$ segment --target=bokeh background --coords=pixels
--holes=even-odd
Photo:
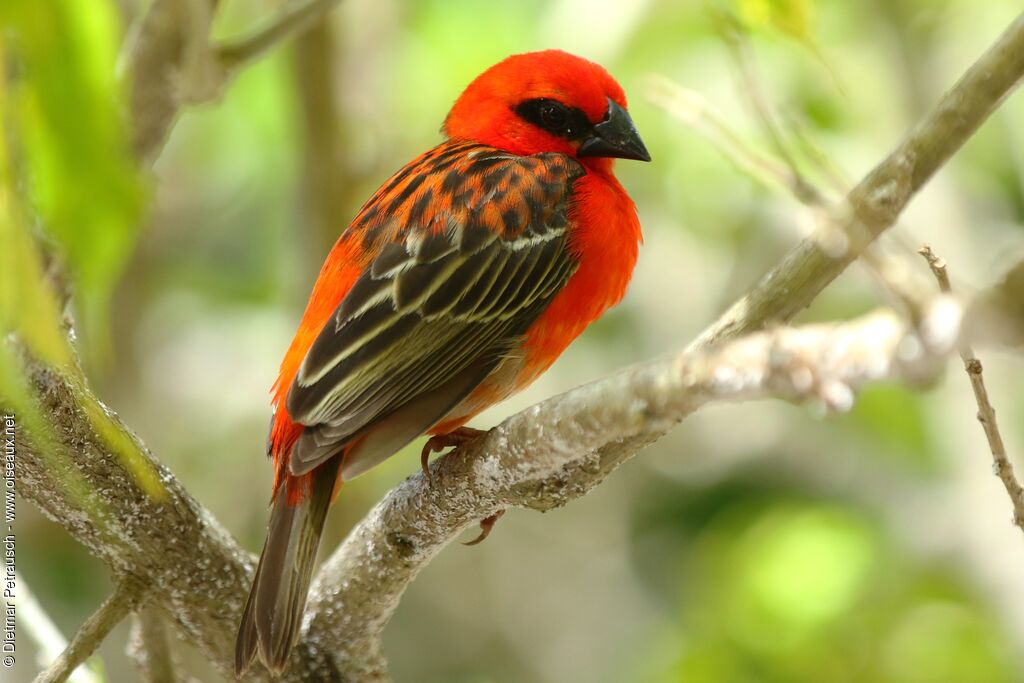
[[[270,385],[326,250],[365,198],[397,167],[439,140],[438,126],[460,89],[481,70],[510,53],[557,46],[601,62],[622,82],[654,163],[619,163],[619,175],[638,205],[646,242],[626,301],[595,325],[530,389],[474,421],[486,428],[511,412],[615,369],[681,347],[811,228],[812,214],[785,193],[749,178],[692,128],[651,101],[653,73],[700,94],[753,150],[772,153],[722,32],[721,10],[738,16],[764,98],[839,169],[857,179],[888,151],[1020,11],[1018,0],[743,0],[738,2],[539,0],[512,2],[345,0],[323,25],[243,71],[218,103],[185,110],[152,174],[141,173],[114,151],[125,147],[114,71],[119,48],[145,1],[53,1],[8,44],[39,69],[19,71],[8,53],[5,125],[33,172],[27,184],[12,185],[37,227],[66,235],[88,224],[105,228],[79,248],[87,257],[82,343],[97,392],[246,548],[260,549],[272,472],[263,457]],[[992,467],[966,378],[952,362],[948,376],[927,392],[873,386],[845,416],[778,402],[716,407],[698,413],[582,499],[547,515],[511,510],[482,547],[449,547],[414,581],[384,637],[395,680],[428,683],[798,682],[989,683],[1024,681],[1024,542]],[[1024,251],[1024,94],[1012,97],[913,203],[894,236],[910,245],[928,241],[949,263],[956,287],[967,296],[989,284]],[[19,572],[60,631],[70,636],[111,590],[105,568],[23,500],[18,507]],[[418,443],[346,487],[329,520],[324,546],[332,549],[376,500],[418,466]],[[981,355],[1011,453],[1024,453],[1024,369],[1020,358],[986,349]],[[846,319],[887,300],[864,268],[852,267],[800,319]],[[215,35],[227,38],[249,30],[281,5],[267,0],[223,0]],[[123,624],[100,649],[107,681],[133,681]],[[201,682],[222,680],[186,643],[174,643],[185,671]],[[12,682],[30,681],[38,670],[23,626]],[[829,183],[805,160],[810,179]]]

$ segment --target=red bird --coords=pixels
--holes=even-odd
[[[444,142],[407,164],[373,194],[335,244],[320,272],[297,332],[283,360],[273,392],[274,415],[267,447],[276,469],[269,530],[237,636],[235,670],[240,675],[257,654],[270,671],[281,672],[298,635],[313,564],[328,507],[341,483],[367,471],[424,433],[436,435],[423,451],[457,443],[472,432],[462,426],[480,411],[531,384],[589,324],[622,298],[635,264],[641,234],[635,206],[612,172],[613,158],[651,160],[627,112],[624,91],[601,66],[558,50],[513,55],[484,72],[466,88],[443,123]]]

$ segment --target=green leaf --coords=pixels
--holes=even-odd
[[[9,185],[0,177],[0,242],[3,246],[0,250],[0,334],[16,332],[37,358],[55,367],[63,367],[68,364],[71,354],[61,323],[61,318],[57,300],[44,278],[42,267],[30,236],[23,228],[16,211]]]
[[[3,246],[0,250],[0,336],[16,331],[36,357],[55,366],[66,366],[71,354],[60,321],[59,306],[45,280],[42,267],[30,236],[24,226],[22,211],[19,205],[5,136],[0,135],[0,242]],[[0,131],[7,130],[6,113],[8,100],[6,83],[0,78]],[[0,73],[5,73],[4,53],[0,50]]]
[[[48,469],[61,479],[65,493],[75,499],[83,509],[95,510],[102,502],[90,495],[88,487],[74,468],[66,466],[68,454],[39,409],[14,348],[6,338],[12,332],[24,343],[33,357],[50,366],[71,382],[96,432],[123,461],[149,495],[159,498],[166,493],[156,473],[129,436],[117,425],[94,397],[77,382],[71,351],[62,323],[58,302],[46,277],[32,238],[25,226],[24,210],[20,205],[4,135],[0,135],[0,245],[0,336],[0,400],[4,409],[12,412],[30,435],[40,455],[48,461]],[[0,80],[0,130],[5,130],[8,93],[6,81]],[[5,73],[4,53],[0,52],[0,73]]]
[[[37,214],[45,230],[55,238],[66,260],[74,282],[79,321],[93,358],[103,357],[108,348],[106,331],[110,296],[135,243],[140,222],[141,186],[130,151],[120,103],[120,90],[115,74],[115,61],[120,35],[117,10],[110,2],[79,2],[75,0],[54,0],[50,2],[9,3],[3,11],[3,19],[15,27],[7,44],[15,74],[10,94],[13,127],[20,142],[17,159],[22,163],[28,213]]]

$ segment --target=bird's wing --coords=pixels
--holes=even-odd
[[[431,427],[472,391],[516,345],[524,332],[562,288],[578,264],[569,246],[568,211],[573,183],[584,171],[573,159],[556,153],[522,158],[481,146],[462,147],[460,152],[437,156],[374,196],[360,215],[378,215],[378,225],[391,232],[312,344],[288,392],[285,405],[292,420],[307,426],[291,452],[289,467],[293,476],[307,472],[385,420],[389,437],[378,441],[370,460],[379,461]]]

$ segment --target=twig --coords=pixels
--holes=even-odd
[[[158,610],[148,604],[135,612],[131,632],[126,651],[135,661],[139,670],[142,683],[176,683],[180,680],[177,675],[165,624]]]
[[[835,245],[836,226],[822,227],[792,250],[752,288],[691,345],[694,349],[760,328],[773,321],[786,321],[804,308],[876,238],[892,225],[911,198],[950,157],[959,149],[1024,75],[1024,14],[1017,17],[997,40],[943,97],[935,109],[912,130],[903,141],[854,188],[834,213],[845,239],[845,244]]]
[[[981,424],[990,447],[994,465],[993,470],[1002,482],[1013,505],[1013,523],[1024,531],[1024,488],[1016,478],[1013,466],[1008,457],[1004,442],[997,423],[995,410],[990,401],[983,377],[982,363],[975,355],[971,346],[966,340],[961,340],[957,347],[971,384],[978,408],[977,419]],[[918,251],[927,261],[943,293],[951,294],[951,287],[945,261],[936,255],[929,245],[923,245]]]
[[[720,113],[699,93],[681,87],[662,76],[653,76],[649,79],[647,93],[648,99],[679,120],[690,126],[710,143],[739,170],[760,183],[770,186],[777,185],[790,191],[803,203],[802,195],[797,191],[797,181],[790,169],[778,163],[772,158],[755,150],[730,128]]]
[[[109,632],[127,616],[138,603],[143,593],[142,585],[131,579],[123,579],[116,584],[114,591],[88,619],[84,622],[60,656],[45,670],[38,675],[33,683],[62,683],[67,680],[71,673],[89,657],[103,641]]]
[[[843,169],[835,164],[832,160],[808,135],[799,121],[789,115],[786,119],[786,128],[799,147],[804,158],[808,159],[828,181],[834,192],[846,193],[852,184],[852,180],[847,176]]]
[[[341,0],[290,0],[268,26],[249,37],[217,46],[211,44],[209,34],[217,6],[216,0],[153,0],[146,14],[132,31],[122,60],[131,85],[130,102],[135,154],[143,165],[150,166],[161,151],[182,106],[217,100],[230,81],[242,68],[292,36],[309,27],[336,5]]]
[[[756,101],[755,110],[764,128],[771,132],[774,144],[784,163],[757,151],[734,132],[712,105],[698,93],[683,88],[664,77],[656,76],[649,79],[648,98],[667,112],[690,126],[742,172],[766,186],[780,188],[809,210],[817,223],[822,226],[818,236],[826,251],[846,248],[849,240],[839,227],[840,223],[832,214],[836,207],[822,191],[803,176],[785,147],[774,113],[768,104],[756,94],[750,97]],[[877,243],[868,245],[861,254],[861,262],[886,293],[912,317],[919,315],[915,306],[923,297],[919,287],[913,287],[909,277],[913,271],[903,261],[887,257]],[[821,151],[815,151],[814,163],[830,178],[835,173]],[[755,81],[749,66],[741,66],[745,81]],[[838,189],[848,192],[849,184],[835,179]],[[811,145],[801,137],[805,146]]]
[[[37,660],[41,666],[45,666],[58,658],[67,646],[67,641],[36,599],[22,575],[16,573],[16,584],[18,588],[16,617],[36,646],[37,652]],[[67,680],[71,683],[99,683],[100,679],[87,664],[73,670]]]
[[[220,46],[217,51],[221,62],[229,72],[260,57],[289,37],[307,29],[323,17],[341,1],[339,0],[292,0],[285,5],[274,19],[264,28],[251,36],[234,41],[227,42]]]
[[[212,57],[208,37],[214,14],[214,3],[210,0],[153,0],[148,10],[131,34],[131,41],[127,43],[122,58],[130,86],[130,111],[133,130],[133,147],[136,156],[145,167],[153,163],[161,150],[180,109],[186,103],[215,99],[225,76]]]
[[[775,113],[763,93],[749,57],[750,46],[732,14],[718,12],[719,32],[727,44],[744,85],[743,91],[785,168],[746,145],[699,95],[683,90],[666,79],[656,81],[649,96],[671,113],[695,128],[731,161],[758,181],[785,188],[800,202],[815,211],[821,222],[813,235],[789,254],[812,250],[836,261],[840,271],[859,255],[870,273],[912,317],[918,315],[913,303],[922,299],[909,277],[910,270],[885,257],[872,242],[893,224],[905,204],[939,166],[972,134],[978,123],[951,120],[950,114],[966,102],[976,106],[975,114],[981,113],[980,121],[988,115],[981,108],[997,106],[1000,97],[989,98],[985,81],[989,70],[1011,67],[1007,75],[1020,79],[1020,56],[1012,54],[1011,44],[1021,41],[1023,14],[1011,25],[997,43],[961,79],[932,113],[871,175],[849,193],[845,202],[837,207],[830,204],[824,193],[802,175],[785,139]],[[733,310],[738,313],[751,305],[765,308],[762,324],[769,320],[787,320],[807,304],[795,309],[787,307],[779,310],[771,300],[759,297],[755,288],[750,298],[739,301]],[[814,263],[812,272],[801,273],[787,269],[797,287],[807,287],[812,299],[820,290],[814,282],[823,274],[827,284],[834,276],[825,262]],[[960,139],[943,151],[921,133],[944,120]],[[842,182],[815,150],[810,156],[827,176]],[[760,283],[776,278],[785,261]],[[805,149],[814,149],[795,131],[795,136]],[[865,192],[868,185],[876,185],[876,191]],[[899,244],[908,254],[912,252],[903,242]],[[696,343],[711,341],[703,336]],[[939,150],[942,157],[932,157]]]
[[[753,67],[751,54],[752,48],[743,31],[734,29],[724,29],[720,32],[729,48],[735,64],[743,83],[742,91],[745,93],[777,155],[784,161],[789,170],[790,181],[788,185],[795,196],[802,202],[811,206],[828,207],[829,202],[818,188],[804,177],[783,136],[782,130],[777,122],[773,107],[769,104]]]

